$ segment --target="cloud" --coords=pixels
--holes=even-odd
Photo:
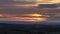
[[[34,2],[23,1],[19,1],[7,0],[0,0],[0,4],[33,4]]]
[[[31,2],[25,1],[14,1],[14,4],[35,4],[35,2]]]
[[[16,8],[14,7],[24,5],[28,5],[31,4],[29,5],[33,4],[31,5],[35,4],[35,2],[31,2],[25,1],[19,1],[7,0],[0,0],[0,8],[9,8],[13,7]]]
[[[18,17],[17,16],[13,17],[12,15],[9,15],[9,16],[8,15],[6,16],[5,14],[4,17],[1,18],[0,16],[0,21],[24,21],[24,22],[38,22],[39,21],[40,22],[40,21],[45,21],[45,20],[48,20],[46,18],[41,18],[36,16],[36,17],[33,17],[31,16],[31,17],[22,17],[22,16]],[[5,16],[6,16],[6,19]],[[8,16],[8,17],[7,17]],[[10,16],[10,17],[9,16]],[[12,17],[11,16],[12,16]]]

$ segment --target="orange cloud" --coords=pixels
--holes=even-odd
[[[39,14],[26,14],[22,16],[18,17],[14,15],[10,14],[12,15],[8,15],[6,13],[3,18],[0,18],[0,21],[19,21],[30,22],[37,22],[46,21],[48,19],[46,18],[41,18],[39,17],[43,15]],[[0,14],[0,16],[3,16],[3,15]],[[27,17],[24,17],[25,16]],[[36,17],[33,17],[34,16]],[[7,18],[4,18],[5,17]]]

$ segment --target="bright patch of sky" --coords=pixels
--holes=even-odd
[[[33,2],[37,2],[41,3],[42,2],[43,3],[60,3],[60,0],[14,0],[15,1],[22,1]],[[38,1],[42,1],[40,2]]]

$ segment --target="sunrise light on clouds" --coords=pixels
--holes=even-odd
[[[17,14],[16,16],[12,15],[7,16],[9,15],[4,15],[0,14],[0,21],[3,21],[1,20],[6,21],[19,21],[30,22],[37,22],[46,21],[48,19],[46,18],[42,18],[39,16],[43,16],[40,14],[26,14],[22,16],[17,17]],[[22,17],[25,16],[27,17]],[[3,17],[2,18],[2,16],[3,16]],[[36,17],[33,17],[34,16]],[[6,17],[6,18],[5,19],[5,17]]]
[[[30,21],[37,22],[37,21],[46,21],[48,18],[45,17],[50,17],[49,15],[46,16],[46,15],[43,15],[39,13],[42,12],[43,14],[48,12],[49,13],[49,10],[51,10],[50,12],[53,12],[54,14],[55,10],[51,9],[48,10],[48,9],[40,9],[40,8],[37,8],[35,9],[35,8],[32,9],[32,8],[28,8],[28,7],[34,7],[34,6],[37,6],[38,7],[39,4],[56,4],[56,3],[60,3],[60,0],[13,0],[13,3],[11,3],[10,5],[8,5],[9,3],[8,4],[3,4],[4,6],[0,5],[1,6],[4,8],[0,10],[0,12],[1,14],[0,14],[0,22],[2,19],[3,21],[27,21],[30,22]],[[56,14],[54,17],[56,16],[60,16],[60,14]],[[10,9],[9,7],[11,7]],[[27,7],[28,9],[26,9]],[[23,1],[25,1],[23,2]],[[20,3],[20,2],[22,2]],[[31,3],[31,2],[33,2]],[[7,7],[7,6],[9,6]],[[19,7],[17,8],[17,7]],[[8,8],[6,9],[6,8]],[[47,11],[45,12],[45,11]],[[25,2],[25,3],[24,3]],[[12,6],[12,7],[11,7]],[[13,6],[14,6],[14,7]],[[22,8],[23,7],[23,8]],[[54,12],[53,12],[54,11]],[[50,13],[51,14],[51,13]]]
[[[37,17],[42,16],[44,15],[38,14],[25,14],[25,16],[36,16]]]
[[[32,2],[34,2],[30,4],[26,4],[22,5],[24,4],[20,5],[14,5],[17,6],[24,6],[28,7],[32,6],[36,6],[36,7],[40,4],[53,4],[60,3],[60,0],[13,0],[16,1],[23,1]]]

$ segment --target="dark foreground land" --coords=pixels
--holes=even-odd
[[[49,32],[60,32],[60,26],[58,22],[58,24],[56,23],[52,24],[54,23],[41,22],[32,23],[28,22],[23,22],[11,21],[0,21],[0,33],[4,34],[39,34],[37,33],[44,34],[48,34]],[[3,33],[3,32],[4,32],[5,33]],[[51,34],[52,34],[53,33],[51,33]],[[56,34],[57,33],[55,33],[55,34]]]

